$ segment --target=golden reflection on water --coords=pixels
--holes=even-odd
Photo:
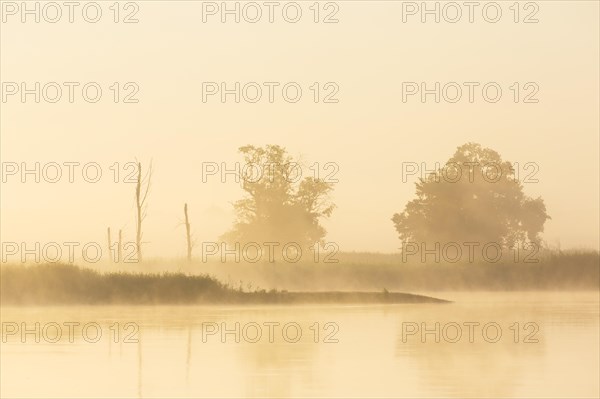
[[[97,343],[89,343],[75,328],[73,344],[65,333],[57,343],[47,342],[44,337],[36,344],[34,334],[26,335],[24,344],[20,334],[8,335],[1,347],[1,397],[400,397],[599,397],[599,309],[597,292],[575,293],[448,293],[441,295],[456,302],[445,305],[311,306],[209,307],[202,306],[152,307],[103,306],[35,308],[2,307],[3,326],[10,322],[25,323],[30,329],[36,321],[45,326],[52,322],[99,323],[102,334]],[[438,343],[434,334],[402,334],[410,322],[434,330],[435,322],[440,323]],[[209,325],[234,329],[236,321],[240,323],[239,344],[234,333],[209,335]],[[493,328],[483,337],[482,326],[494,322],[502,329],[498,339]],[[523,329],[529,321],[540,328],[531,338],[534,342],[524,342],[534,329]],[[296,341],[296,324],[283,336],[282,326],[295,322],[302,330]],[[465,323],[478,323],[470,343]],[[452,323],[459,323],[462,335],[455,344],[457,335]],[[274,322],[271,343],[266,324]],[[139,324],[139,332],[131,326],[123,328],[129,322]],[[261,326],[260,340],[256,335],[255,325]],[[94,329],[90,329],[89,337],[95,338]]]

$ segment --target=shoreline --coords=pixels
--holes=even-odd
[[[211,275],[189,275],[171,272],[142,274],[120,272],[104,273],[72,265],[58,264],[44,264],[23,267],[15,266],[2,267],[0,275],[0,302],[2,306],[88,305],[242,305],[283,305],[314,304],[353,305],[384,304],[449,303],[450,301],[429,296],[399,292],[379,291],[296,291],[259,289],[244,291],[242,286],[235,288],[228,284],[224,284]]]

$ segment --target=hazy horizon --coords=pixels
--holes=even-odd
[[[402,183],[402,162],[425,163],[428,168],[445,163],[459,145],[474,141],[499,152],[503,159],[523,165],[529,162],[538,164],[537,183],[524,183],[525,195],[544,198],[549,216],[542,238],[552,247],[599,249],[598,76],[598,2],[545,2],[536,24],[513,24],[507,16],[499,24],[440,23],[422,24],[410,18],[405,24],[396,23],[401,6],[393,2],[372,3],[370,7],[344,1],[335,24],[314,24],[307,18],[298,23],[219,23],[217,18],[200,25],[201,4],[187,2],[164,8],[160,2],[145,2],[138,12],[139,24],[113,24],[108,17],[97,23],[19,24],[10,19],[2,26],[2,82],[42,82],[98,82],[104,90],[101,101],[89,104],[77,96],[73,104],[62,98],[58,103],[34,102],[32,94],[24,104],[16,94],[2,103],[1,153],[2,163],[97,162],[104,173],[100,183],[85,183],[78,174],[75,182],[21,184],[17,174],[2,184],[2,240],[14,242],[105,242],[106,228],[123,229],[126,241],[135,237],[134,184],[112,183],[111,165],[138,160],[145,164],[153,160],[154,172],[144,233],[147,256],[181,257],[185,252],[182,206],[189,203],[191,227],[198,242],[212,241],[229,229],[233,220],[232,203],[242,197],[241,186],[230,180],[223,184],[215,175],[202,184],[202,162],[243,162],[236,149],[244,145],[279,144],[309,165],[333,162],[339,166],[331,198],[337,206],[330,219],[323,222],[328,232],[325,240],[339,244],[340,251],[397,252],[400,243],[390,218],[415,197],[414,176]],[[289,103],[276,98],[274,102],[220,102],[217,95],[202,103],[201,82],[281,82],[298,82],[304,90],[301,102]],[[503,89],[502,100],[491,104],[476,96],[474,103],[419,102],[417,95],[402,103],[402,82],[497,82]],[[138,103],[113,103],[110,84],[136,82]],[[313,103],[310,84],[336,82],[338,103]],[[528,82],[536,82],[538,103],[514,103],[510,86],[519,81],[523,97],[532,90],[522,88]]]

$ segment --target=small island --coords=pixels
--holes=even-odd
[[[223,283],[209,275],[191,275],[178,272],[152,273],[128,273],[122,272],[100,273],[96,271],[67,264],[42,264],[27,266],[5,265],[0,270],[1,301],[3,305],[90,305],[113,304],[138,305],[207,304],[215,305],[222,304],[262,304],[266,305],[305,304],[359,304],[446,303],[450,301],[431,297],[405,293],[389,292],[385,289],[381,292],[347,292],[337,291],[315,292],[290,292],[283,290],[274,290],[256,289],[252,291],[244,291],[242,287],[237,288]]]

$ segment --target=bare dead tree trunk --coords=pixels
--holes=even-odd
[[[142,222],[145,218],[146,214],[146,201],[150,186],[150,182],[152,171],[152,163],[150,166],[145,176],[143,176],[141,162],[138,162],[138,172],[136,186],[136,225],[136,246],[137,262],[143,262],[142,247],[142,239],[143,235],[142,230]]]
[[[141,162],[138,162],[138,173],[136,187],[136,220],[137,224],[136,229],[136,249],[137,259],[140,263],[142,261],[142,257],[141,240],[142,234],[141,230],[142,224],[142,210],[141,195],[142,175],[142,171]]]
[[[188,215],[188,207],[186,202],[184,205],[185,226],[186,228],[187,250],[187,259],[190,263],[191,262],[192,256],[192,247],[190,231],[190,225]]]
[[[111,246],[112,244],[111,237],[111,230],[109,226],[107,229],[107,247],[108,251],[107,252],[109,260],[109,262],[113,263],[112,262]]]
[[[120,262],[122,261],[122,231],[123,230],[119,229],[118,240],[117,258],[119,263]]]

